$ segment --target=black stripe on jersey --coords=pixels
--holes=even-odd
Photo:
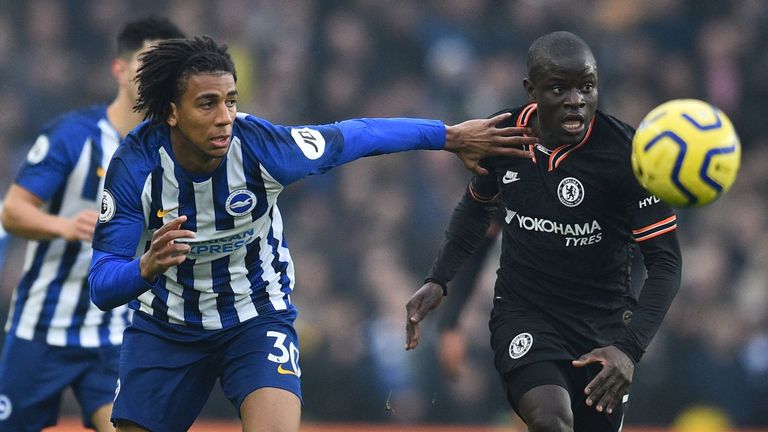
[[[268,243],[272,248],[273,259],[271,264],[275,272],[280,275],[279,283],[284,296],[290,292],[290,279],[287,273],[289,263],[286,261],[281,261],[279,252],[280,240],[274,236],[274,231],[271,227],[267,239]]]
[[[116,310],[114,309],[106,312],[102,315],[102,322],[99,324],[98,329],[99,340],[101,345],[106,346],[111,345],[110,334],[110,328],[113,319],[119,319],[123,327],[129,326],[129,322],[125,314],[121,314]],[[87,293],[87,287],[86,290]]]
[[[34,282],[40,275],[44,259],[50,246],[50,241],[39,241],[32,264],[27,272],[23,276],[20,282],[17,290],[16,301],[13,306],[14,315],[12,318],[12,323],[10,333],[15,333],[21,317],[25,303],[29,297],[29,293]]]
[[[103,150],[100,143],[93,139],[89,139],[91,152],[89,164],[81,193],[81,198],[91,201],[96,201],[98,197],[100,182],[104,174],[102,171]]]
[[[46,336],[47,330],[51,323],[62,292],[64,282],[68,277],[77,258],[82,247],[82,242],[77,241],[73,242],[67,242],[55,277],[48,286],[42,309],[38,318],[38,324],[35,329],[35,340],[45,340]]]
[[[202,315],[198,307],[199,303],[200,291],[193,289],[184,288],[181,293],[184,303],[184,320],[191,325],[197,326],[202,324]],[[189,258],[177,266],[177,282],[184,287],[194,287],[194,275],[193,271],[195,263],[195,260]]]
[[[151,198],[150,213],[148,223],[148,229],[159,229],[163,224],[163,219],[157,216],[157,211],[163,209],[162,197],[163,185],[163,175],[164,171],[161,166],[157,166],[151,173]]]
[[[80,329],[84,322],[90,303],[90,298],[87,278],[82,281],[78,300],[75,310],[72,316],[70,326],[67,328],[66,333],[67,345],[80,345]],[[103,314],[102,319],[107,318],[110,314]],[[103,342],[100,337],[100,343],[104,343]]]
[[[223,199],[224,201],[213,206],[215,214],[215,227],[217,231],[230,230],[235,228],[234,217],[229,214],[226,210],[226,200],[230,193],[228,186],[228,169],[219,169],[214,175],[212,179],[212,185],[214,200],[219,199]]]
[[[231,275],[229,271],[230,255],[226,255],[211,262],[212,278],[212,285],[213,291],[222,295],[218,295],[216,299],[217,305],[221,321],[223,327],[229,327],[240,322],[237,311],[234,306],[234,301],[235,297],[231,287]]]
[[[676,229],[677,227],[677,222],[676,215],[672,215],[664,220],[654,223],[642,228],[632,230],[632,233],[636,242],[641,242]]]
[[[268,205],[267,196],[264,181],[261,175],[261,169],[259,165],[257,156],[248,145],[242,145],[243,159],[243,167],[246,180],[247,188],[256,195],[257,202],[255,208],[251,211],[252,220],[255,221],[266,213]]]
[[[253,305],[259,307],[262,298],[268,298],[265,288],[268,284],[263,278],[264,271],[262,267],[260,258],[261,246],[261,238],[257,237],[250,243],[246,247],[246,254],[245,261],[248,271],[247,276],[250,286],[252,288],[251,299]]]
[[[49,209],[50,214],[58,215],[60,213],[64,198],[64,193],[66,186],[63,182],[60,186],[52,196],[50,200]]]
[[[167,307],[168,293],[166,286],[166,278],[160,277],[158,281],[158,285],[156,289],[152,289],[152,292],[155,296],[152,301],[151,305],[152,311],[152,316],[157,319],[166,322],[168,321]]]
[[[186,215],[187,219],[180,228],[196,232],[197,230],[196,212],[197,204],[195,198],[194,182],[181,172],[181,167],[177,163],[174,168],[175,172],[174,173],[178,183],[178,206],[179,204],[178,213],[179,216]]]

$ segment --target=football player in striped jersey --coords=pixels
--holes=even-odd
[[[597,65],[590,48],[580,37],[568,32],[554,32],[537,39],[528,51],[528,75],[523,82],[530,102],[523,106],[503,111],[513,115],[505,124],[531,128],[541,142],[532,146],[532,158],[490,158],[481,162],[492,174],[473,178],[452,217],[445,241],[424,284],[407,303],[406,349],[414,349],[420,341],[419,322],[439,304],[458,267],[482,241],[491,218],[499,209],[504,216],[502,250],[490,322],[492,349],[507,399],[532,431],[615,432],[621,430],[623,406],[626,401],[635,366],[658,329],[680,285],[681,257],[676,233],[677,219],[671,208],[649,194],[634,178],[629,160],[634,128],[597,109],[598,84]],[[638,299],[631,290],[630,269],[635,244],[641,249],[648,275]]]
[[[111,406],[117,381],[117,366],[123,331],[129,321],[129,311],[125,306],[102,311],[90,302],[87,276],[91,258],[91,240],[97,220],[105,172],[111,157],[122,137],[142,120],[142,114],[132,111],[139,90],[133,81],[138,67],[138,55],[152,43],[161,39],[183,37],[183,33],[167,19],[152,17],[129,22],[120,31],[117,38],[117,55],[111,66],[112,74],[118,84],[117,96],[111,102],[69,112],[44,126],[5,196],[2,224],[9,233],[29,240],[21,281],[13,294],[0,365],[0,431],[38,431],[56,423],[62,392],[70,386],[82,410],[84,426],[103,431],[114,430],[110,420]]]
[[[137,312],[124,337],[119,384],[113,416],[119,431],[185,431],[193,424],[217,379],[240,415],[244,431],[298,431],[301,407],[299,344],[293,324],[297,311],[290,298],[296,279],[277,199],[285,187],[309,175],[318,174],[361,157],[417,149],[447,150],[456,153],[468,169],[480,174],[486,173],[476,162],[487,155],[528,156],[530,151],[519,146],[536,142],[536,138],[521,136],[527,128],[496,128],[509,114],[486,120],[470,120],[451,127],[431,119],[354,119],[326,125],[291,127],[275,125],[253,115],[237,112],[236,72],[227,48],[208,37],[161,42],[144,54],[138,75],[139,91],[138,109],[146,109],[148,120],[128,135],[112,160],[106,178],[101,211],[93,243],[94,257],[89,278],[92,300],[104,310],[127,303]]]

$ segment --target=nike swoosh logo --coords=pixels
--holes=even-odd
[[[502,179],[502,183],[507,184],[520,180],[517,173],[508,171]]]
[[[168,214],[169,213],[175,210],[180,208],[182,206],[177,206],[172,208],[163,210],[164,209],[159,209],[156,214],[158,218],[162,218]]]
[[[282,364],[279,364],[277,368],[277,372],[280,374],[285,375],[298,375],[293,371],[284,369]]]

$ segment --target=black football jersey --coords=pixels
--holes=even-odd
[[[606,333],[606,327],[615,328],[627,306],[631,291],[630,275],[631,255],[636,243],[646,241],[676,229],[676,217],[672,209],[641,187],[633,176],[630,159],[633,128],[611,116],[597,111],[583,140],[577,144],[561,146],[551,150],[539,145],[533,147],[533,159],[509,158],[491,158],[483,163],[491,175],[473,177],[469,193],[479,200],[496,199],[505,220],[501,259],[495,295],[497,299],[522,302],[541,309],[564,327],[593,341],[618,337],[620,329]],[[510,123],[526,127],[537,109],[535,103],[512,110]]]

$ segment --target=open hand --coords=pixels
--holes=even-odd
[[[98,212],[94,210],[82,210],[69,220],[61,237],[68,241],[75,241],[80,240],[90,242],[92,239],[99,216]]]
[[[489,119],[473,119],[451,126],[446,126],[446,141],[445,150],[455,153],[462,161],[467,169],[479,175],[484,175],[488,172],[478,164],[480,160],[490,156],[502,156],[526,158],[532,158],[532,152],[525,147],[539,142],[536,137],[526,136],[531,134],[531,129],[523,127],[496,127],[503,122],[509,120],[511,113],[504,113]]]
[[[418,346],[420,335],[419,323],[424,319],[429,312],[439,306],[442,300],[443,294],[441,286],[432,282],[427,282],[408,300],[406,307],[407,312],[406,339],[405,349],[408,350],[414,349]]]
[[[571,363],[576,367],[582,367],[588,364],[595,363],[602,363],[602,370],[587,386],[584,391],[587,396],[586,403],[589,407],[595,405],[598,412],[606,411],[610,415],[618,403],[622,402],[623,397],[627,394],[634,372],[634,363],[625,353],[614,346],[595,349]]]
[[[187,216],[180,216],[170,221],[155,231],[152,237],[150,248],[141,256],[140,261],[141,276],[151,282],[154,278],[163,273],[169,268],[180,264],[186,260],[186,255],[190,252],[191,248],[190,244],[175,241],[184,238],[195,238],[195,232],[181,229],[181,224],[187,220]]]

